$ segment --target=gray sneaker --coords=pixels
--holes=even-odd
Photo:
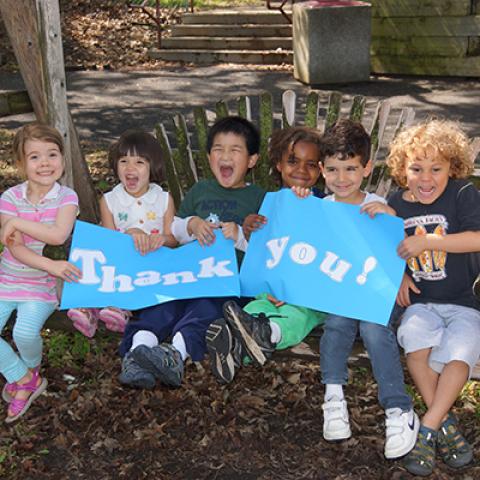
[[[269,319],[263,315],[255,316],[246,313],[235,301],[228,301],[223,306],[224,317],[232,333],[241,343],[243,349],[256,365],[263,365],[268,357],[270,358],[275,349],[275,345],[271,341],[271,329]]]
[[[183,377],[184,363],[179,352],[169,344],[163,343],[159,345],[151,348],[145,345],[141,345],[137,347],[131,352],[136,362],[144,369],[152,374],[165,385],[175,387],[180,387]]]
[[[154,375],[143,368],[136,362],[132,355],[132,352],[127,352],[122,361],[121,373],[118,378],[121,384],[128,386],[145,389],[154,389],[156,382]]]

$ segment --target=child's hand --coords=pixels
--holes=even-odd
[[[293,186],[291,189],[295,195],[299,198],[306,198],[312,194],[312,190],[309,188],[305,187]]]
[[[48,270],[49,273],[70,283],[73,282],[77,282],[82,276],[82,271],[74,265],[66,261],[62,260],[51,261],[51,266]]]
[[[15,227],[15,218],[10,218],[5,222],[4,222],[0,229],[0,243],[7,246],[12,244],[15,240],[15,235],[17,231]]]
[[[269,294],[267,294],[267,298],[275,307],[279,307],[285,304],[285,302],[283,301],[281,301]]]
[[[125,231],[125,233],[131,235],[133,239],[135,248],[141,255],[147,254],[150,250],[150,242],[149,235],[143,231],[137,228],[133,228]]]
[[[239,228],[238,225],[234,222],[221,222],[220,225],[222,232],[226,239],[232,239],[235,243],[238,239]]]
[[[401,284],[396,298],[396,302],[399,306],[403,307],[407,307],[411,305],[410,297],[409,293],[411,289],[415,293],[419,294],[421,292],[415,284],[413,280],[406,272],[403,276]]]
[[[263,227],[267,223],[267,219],[265,216],[256,214],[249,214],[244,220],[242,227],[243,232],[246,239],[249,240],[252,232],[256,231]]]
[[[214,229],[218,228],[217,226],[204,220],[199,217],[193,217],[188,223],[188,227],[189,233],[194,235],[198,241],[201,246],[208,246],[214,243],[215,239],[215,234]]]
[[[151,252],[156,250],[163,246],[165,242],[165,236],[162,234],[150,234],[149,239],[149,252]]]
[[[401,258],[406,260],[412,257],[416,257],[424,251],[428,249],[428,234],[426,235],[415,235],[406,237],[399,245],[397,249],[397,253]]]
[[[369,215],[370,218],[374,218],[378,213],[384,213],[395,216],[396,215],[396,211],[388,205],[381,202],[375,201],[376,202],[371,202],[361,207],[361,213],[365,213]]]

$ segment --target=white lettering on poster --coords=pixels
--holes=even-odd
[[[135,277],[125,274],[117,273],[115,266],[106,265],[107,259],[101,250],[91,250],[76,248],[71,252],[71,260],[75,262],[79,261],[82,272],[82,276],[79,280],[79,284],[92,285],[99,285],[98,291],[104,293],[124,293],[134,291],[136,287],[151,286],[161,283],[165,286],[197,282],[200,279],[216,277],[224,277],[233,276],[235,273],[228,268],[230,260],[218,261],[213,257],[206,258],[198,262],[198,272],[191,271],[171,272],[161,273],[154,270],[136,272]],[[96,267],[99,267],[102,276],[97,275]]]

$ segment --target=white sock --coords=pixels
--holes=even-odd
[[[280,328],[279,325],[272,321],[270,321],[271,333],[271,339],[270,339],[272,343],[277,344],[281,341],[282,337],[282,333]]]
[[[145,330],[140,330],[133,335],[132,341],[132,345],[129,351],[131,351],[140,345],[144,345],[150,348],[157,346],[159,344],[157,336],[153,332]]]
[[[183,337],[181,333],[177,332],[174,336],[172,340],[172,345],[180,354],[183,361],[185,361],[189,356],[189,355],[186,349],[186,345]]]
[[[336,397],[340,400],[344,400],[343,387],[341,384],[326,384],[325,397],[326,401],[328,401],[334,397]]]

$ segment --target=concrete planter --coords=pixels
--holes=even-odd
[[[294,63],[294,77],[305,84],[343,83],[369,80],[370,68],[371,8],[369,3],[358,1],[309,1],[293,4],[293,41]]]

